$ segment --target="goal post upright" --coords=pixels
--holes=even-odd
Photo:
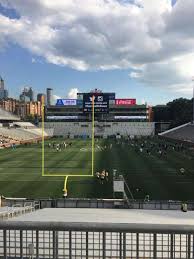
[[[42,176],[44,176],[45,159],[45,148],[44,144],[45,146],[44,139],[44,124],[45,108],[45,104],[44,95],[41,100],[42,102],[41,108],[42,124]]]
[[[95,114],[94,103],[94,94],[92,97],[92,176],[94,176],[94,146],[95,142],[94,144],[95,140],[94,142],[95,138],[95,122],[94,118],[95,120],[95,116],[94,112]]]

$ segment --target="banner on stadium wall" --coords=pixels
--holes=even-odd
[[[76,106],[77,104],[77,100],[75,99],[57,99],[56,106]]]
[[[47,116],[47,119],[50,120],[75,120],[73,119],[77,120],[78,118],[78,116]]]
[[[136,105],[136,99],[115,99],[115,104],[118,105]]]
[[[128,119],[126,120],[140,119],[147,119],[147,117],[145,116],[114,116],[115,119],[123,120]]]

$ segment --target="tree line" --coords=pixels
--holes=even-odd
[[[193,99],[179,98],[167,103],[166,105],[160,105],[156,106],[153,108],[154,112],[154,121],[157,122],[170,122],[170,127],[175,127],[189,122],[193,120]]]

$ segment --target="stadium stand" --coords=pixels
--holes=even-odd
[[[17,127],[21,129],[27,133],[32,134],[36,136],[41,137],[42,135],[42,129],[41,129],[37,127],[33,124],[29,122],[14,122],[13,125],[15,127]],[[47,136],[47,135],[46,131],[44,135]]]
[[[37,137],[38,136],[30,132],[26,132],[25,130],[18,128],[19,129],[13,128],[6,128],[4,127],[0,129],[0,134],[5,137],[14,139],[15,140],[29,140]]]
[[[3,127],[3,124],[0,128],[0,148],[9,147],[14,144],[19,145],[17,144],[23,143],[31,141],[36,141],[41,140],[42,136],[42,130],[31,123],[29,122],[15,122],[14,120],[14,122],[8,124],[9,126],[7,127]],[[46,131],[44,134],[45,137],[52,136],[51,132],[49,136]]]
[[[115,135],[119,134],[122,136],[147,136],[154,135],[155,131],[155,125],[154,123],[146,122],[95,122],[95,135],[101,137],[106,137]],[[92,129],[92,123],[76,122],[54,122],[56,123],[49,122],[45,122],[45,131],[49,131],[50,129],[51,133],[53,128],[53,135],[56,136],[64,136],[77,137],[86,136],[91,137]]]
[[[30,140],[34,140],[39,139],[42,137],[42,133],[41,129],[38,128],[34,126],[35,127],[30,129],[20,128],[16,128],[10,127],[12,128],[6,128],[4,127],[0,128],[0,135],[6,138],[7,138],[20,141]],[[45,132],[44,136],[46,137],[49,135]]]
[[[21,143],[12,138],[4,136],[0,134],[0,149],[5,147],[9,147],[13,144],[18,144]]]
[[[194,124],[188,123],[183,125],[172,129],[159,134],[161,136],[163,136],[169,138],[186,142],[190,142],[194,143]]]
[[[53,137],[54,135],[54,129],[52,128],[45,128],[44,131],[47,135],[49,137]]]
[[[25,122],[19,121],[21,122],[14,122],[13,125],[18,126],[24,128],[34,128],[34,124],[33,124],[29,122]]]
[[[11,113],[4,110],[5,109],[0,108],[0,121],[20,121],[20,118],[17,116]]]

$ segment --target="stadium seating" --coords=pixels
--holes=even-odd
[[[6,140],[6,143],[12,143],[16,141],[23,141],[36,140],[41,138],[42,136],[42,131],[41,129],[34,126],[33,124],[29,123],[22,122],[20,123],[13,123],[12,122],[11,127],[7,128],[8,127],[0,127],[0,138],[4,139],[4,145]],[[46,131],[44,134],[45,137],[49,136]],[[12,140],[12,142],[9,141]]]
[[[34,128],[35,127],[34,124],[33,124],[30,122],[25,122],[19,121],[21,122],[13,122],[13,126],[14,125],[24,128]]]
[[[17,116],[11,113],[4,110],[5,109],[0,108],[0,120],[4,120],[15,121],[20,121],[20,118]]]
[[[145,136],[154,135],[155,131],[155,123],[143,122],[95,122],[95,135],[103,137],[104,136],[109,136],[119,134],[123,136]],[[53,130],[53,135],[56,136],[83,136],[85,135],[91,137],[92,131],[92,123],[78,122],[57,122],[53,123],[49,122],[45,122],[45,131],[54,129]],[[40,126],[41,128],[41,123]]]
[[[4,148],[5,147],[9,147],[13,144],[19,144],[19,142],[12,138],[4,136],[0,134],[0,149]]]
[[[54,135],[54,129],[52,128],[47,128],[45,130],[44,128],[44,132],[48,135],[46,136],[51,137]],[[42,129],[41,130],[42,132]]]
[[[18,129],[14,128],[0,128],[0,134],[6,137],[7,137],[17,140],[27,140],[32,139],[36,137],[36,135],[19,128]]]
[[[183,125],[167,131],[160,134],[158,135],[174,139],[189,142],[193,142],[194,144],[194,124],[189,123],[184,125]]]
[[[42,129],[41,129],[37,127],[33,124],[29,122],[14,122],[13,125],[14,126],[23,131],[25,131],[25,134],[30,133],[28,134],[33,135],[37,137],[41,137],[42,135]],[[48,136],[47,132],[44,132],[44,136]]]

